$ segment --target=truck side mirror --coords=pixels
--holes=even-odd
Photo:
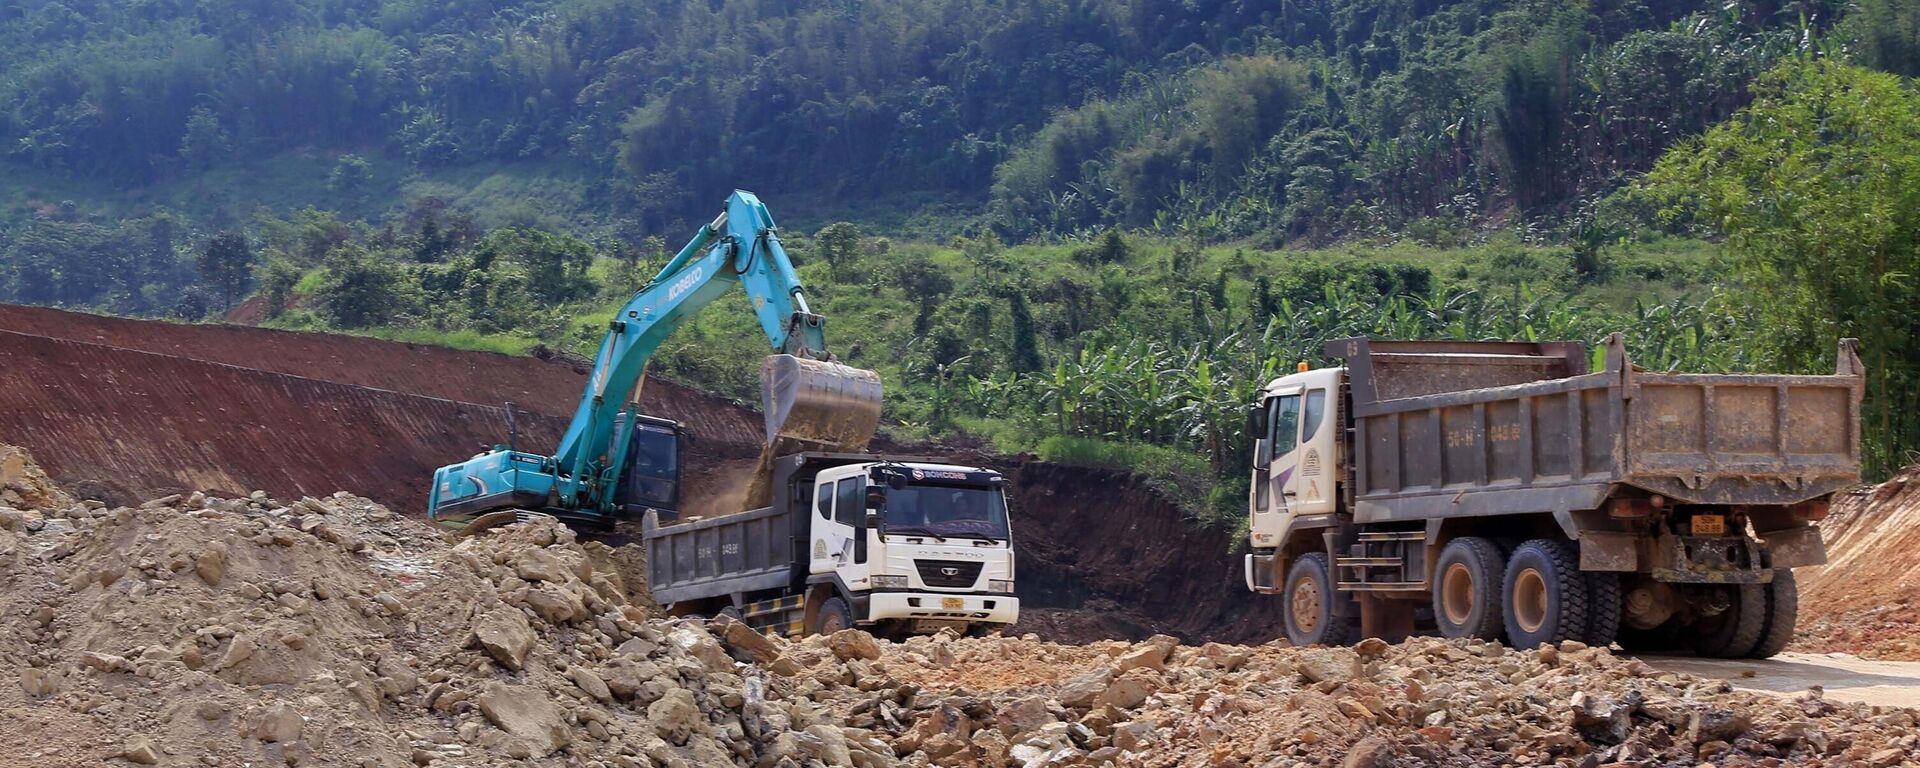
[[[1255,439],[1253,446],[1253,452],[1252,464],[1254,469],[1264,471],[1270,467],[1270,463],[1266,446],[1267,442],[1264,438]]]
[[[879,525],[880,517],[877,512],[869,511],[865,514],[864,523],[866,528],[871,529],[877,529]]]
[[[869,485],[866,490],[864,508],[869,510],[878,509],[884,504],[885,496],[885,492],[881,487]]]
[[[1258,402],[1248,407],[1245,427],[1247,436],[1257,439],[1264,437],[1269,430],[1268,419],[1268,412],[1264,402]]]

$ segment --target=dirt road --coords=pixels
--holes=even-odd
[[[1729,680],[1736,688],[1766,693],[1796,695],[1815,685],[1823,686],[1826,698],[1875,705],[1920,706],[1920,662],[1895,662],[1867,660],[1845,655],[1787,653],[1768,660],[1730,660],[1687,657],[1643,657],[1647,662],[1663,670]]]

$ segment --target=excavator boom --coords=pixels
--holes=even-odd
[[[812,312],[769,212],[754,194],[736,189],[715,221],[701,228],[671,260],[614,315],[568,430],[550,457],[501,447],[436,472],[428,514],[437,521],[458,525],[488,513],[511,508],[534,509],[576,522],[610,526],[615,519],[644,513],[637,506],[657,509],[677,496],[679,447],[661,442],[662,431],[678,436],[678,425],[639,414],[635,405],[650,357],[675,330],[736,284],[742,286],[774,354],[762,365],[768,455],[790,446],[847,451],[864,449],[876,429],[882,402],[878,374],[840,364],[825,348],[822,317]],[[618,488],[646,489],[648,480],[673,484],[673,491],[636,490],[646,504],[627,504],[616,498]],[[644,474],[635,485],[627,482],[636,471]]]

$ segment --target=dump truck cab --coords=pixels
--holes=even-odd
[[[831,584],[848,601],[855,624],[906,623],[908,632],[925,633],[947,626],[963,631],[971,623],[1011,624],[1017,617],[1017,600],[1013,595],[1014,564],[1010,526],[1001,475],[985,468],[941,464],[888,462],[857,464],[821,471],[814,489],[808,567],[812,584]]]
[[[1340,415],[1345,368],[1326,368],[1300,371],[1271,381],[1261,390],[1248,431],[1255,435],[1253,476],[1250,491],[1250,540],[1256,548],[1278,547],[1296,522],[1331,524],[1332,517],[1340,508],[1339,492],[1342,445]]]

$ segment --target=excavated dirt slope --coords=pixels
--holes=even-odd
[[[585,379],[567,364],[350,337],[211,325],[180,325],[0,305],[0,416],[0,439],[29,447],[57,480],[89,496],[117,503],[198,489],[240,495],[257,489],[288,498],[346,488],[412,515],[422,509],[432,469],[506,438],[504,399],[518,404],[523,447],[547,450],[562,430]],[[991,465],[1010,475],[1027,626],[1052,638],[1090,639],[1170,633],[1191,639],[1261,640],[1274,636],[1274,603],[1245,593],[1224,532],[1194,529],[1177,508],[1125,473],[1054,465],[1024,459],[963,454],[953,460]],[[683,421],[699,436],[689,463],[689,499],[726,499],[757,456],[761,417],[750,410],[655,378],[642,396],[649,412]],[[915,454],[954,455],[936,446],[892,446]]]
[[[1821,524],[1829,555],[1829,565],[1802,572],[1800,648],[1818,651],[1845,651],[1872,658],[1920,660],[1920,466],[1913,466],[1877,487],[1844,494],[1835,500],[1830,517]]]
[[[642,585],[623,582],[607,551],[548,521],[517,524],[454,544],[422,523],[345,493],[314,499],[171,497],[119,509],[67,500],[17,460],[0,507],[0,684],[0,764],[41,766],[548,766],[812,768],[816,766],[997,768],[1099,765],[1212,768],[1545,765],[1587,766],[1796,765],[1898,766],[1914,760],[1916,711],[1827,701],[1816,691],[1793,698],[1753,694],[1570,643],[1520,652],[1485,643],[1423,639],[1332,648],[1184,644],[1163,634],[1143,641],[1060,646],[1030,637],[962,639],[946,634],[890,644],[854,629],[797,642],[761,636],[723,618],[711,623],[649,616]]]

